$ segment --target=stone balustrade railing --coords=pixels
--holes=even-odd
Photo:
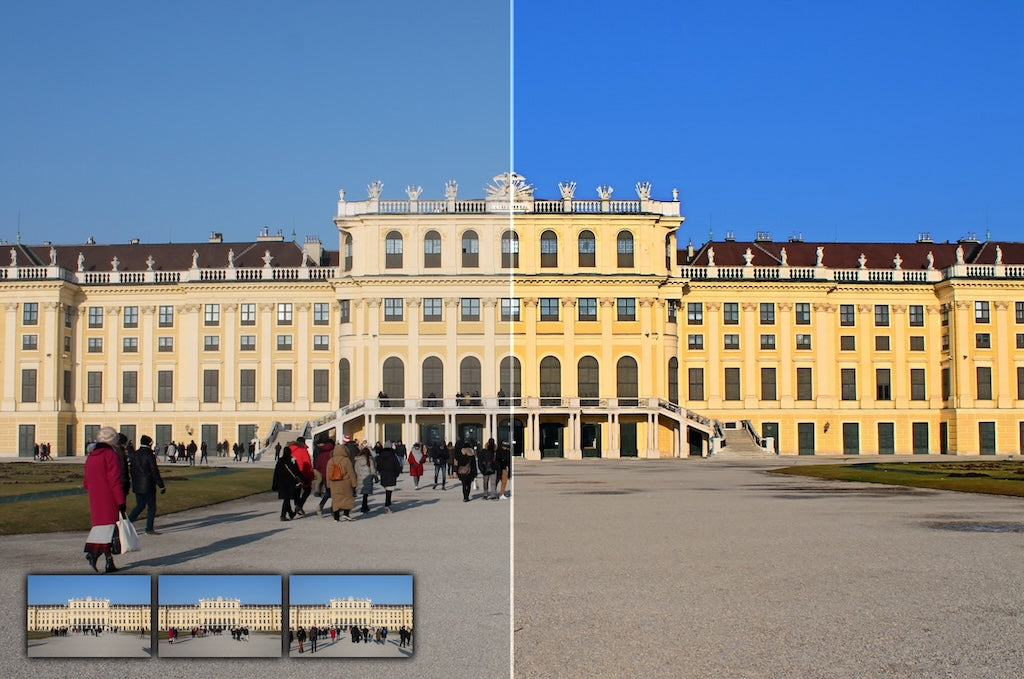
[[[335,267],[271,267],[249,268],[189,269],[173,271],[146,270],[142,271],[97,271],[73,272],[58,266],[0,267],[0,280],[63,280],[81,285],[121,285],[176,284],[186,282],[230,282],[328,280],[337,276],[339,270]]]
[[[680,273],[683,278],[694,280],[745,280],[764,281],[787,280],[812,281],[831,281],[845,283],[867,282],[876,283],[933,283],[953,278],[1024,279],[1024,265],[978,265],[956,264],[944,269],[834,269],[826,267],[796,267],[782,266],[770,267],[748,266],[683,266]]]
[[[680,205],[679,201],[594,199],[588,200],[565,199],[561,200],[547,200],[535,199],[510,201],[493,199],[461,200],[384,200],[380,198],[360,201],[339,201],[337,217],[341,218],[369,214],[401,215],[406,214],[473,214],[514,212],[521,213],[553,214],[564,213],[602,214],[659,214],[665,216],[680,216]]]

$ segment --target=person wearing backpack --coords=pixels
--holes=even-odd
[[[494,497],[497,498],[497,490],[495,481],[496,448],[492,438],[485,447],[481,449],[477,456],[477,461],[479,472],[483,479],[483,499],[490,499],[492,495],[492,487]]]
[[[332,514],[335,521],[340,521],[342,513],[346,521],[351,521],[350,511],[354,508],[355,504],[354,492],[358,485],[355,472],[349,456],[349,452],[345,446],[334,446],[331,458],[326,467],[326,475],[328,487],[328,494],[331,498],[332,506]]]

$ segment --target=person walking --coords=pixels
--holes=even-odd
[[[500,480],[500,490],[498,494],[498,500],[507,500],[506,489],[511,470],[511,451],[508,443],[503,441],[498,448],[496,455],[496,485]]]
[[[496,447],[492,438],[482,450],[478,453],[477,458],[479,472],[483,480],[483,499],[490,499],[493,489],[495,499],[497,495],[495,483]]]
[[[203,440],[200,445],[200,464],[208,464],[208,446],[207,441]]]
[[[358,452],[358,453],[353,461],[353,465],[357,479],[358,487],[358,492],[362,494],[362,501],[361,512],[365,513],[369,511],[368,498],[373,492],[373,485],[376,472],[376,467],[370,452],[370,449],[364,445]]]
[[[109,573],[118,571],[112,559],[111,544],[119,515],[126,510],[122,477],[126,475],[121,463],[120,456],[116,450],[117,432],[110,426],[101,428],[97,434],[95,446],[84,463],[84,486],[87,491],[90,508],[91,530],[86,541],[84,551],[89,566],[98,572],[96,564],[100,553],[106,558],[105,572]]]
[[[449,441],[446,447],[448,474],[448,478],[453,480],[456,476],[456,472],[455,459],[457,451],[453,443]]]
[[[424,473],[424,463],[426,458],[424,450],[419,443],[414,443],[411,450],[408,455],[409,473],[413,480],[415,489],[418,490],[420,481]]]
[[[280,457],[280,456],[282,448],[282,445],[279,440],[275,445],[275,458],[274,456],[275,463]]]
[[[161,493],[165,493],[166,489],[160,474],[156,458],[151,447],[152,439],[147,435],[143,435],[140,439],[140,447],[132,453],[129,459],[130,468],[131,484],[136,497],[137,504],[128,516],[129,520],[133,522],[137,519],[143,509],[147,510],[145,533],[151,535],[160,535],[154,528],[154,521],[156,513],[156,489],[159,488]]]
[[[310,627],[309,633],[310,649],[311,654],[316,652],[318,636],[320,631],[315,625]]]
[[[193,438],[188,445],[186,450],[187,452],[189,466],[194,466],[195,464],[196,453],[199,448]]]
[[[350,511],[354,508],[355,504],[354,492],[358,484],[356,472],[351,461],[349,448],[344,445],[332,447],[331,458],[325,468],[325,475],[328,485],[328,491],[323,498],[330,497],[332,505],[332,514],[335,521],[340,521],[343,513],[345,521],[351,521]]]
[[[378,457],[377,462],[377,471],[380,479],[380,483],[385,492],[385,512],[391,515],[392,495],[397,485],[397,479],[401,472],[401,466],[399,458],[389,441],[388,446],[383,448]]]
[[[446,490],[447,472],[447,456],[443,443],[434,442],[429,445],[429,456],[434,466],[434,480],[432,488],[436,489],[439,475],[442,483],[442,490]]]
[[[470,502],[470,492],[473,482],[476,477],[478,472],[476,455],[472,447],[467,445],[461,449],[460,453],[456,455],[455,461],[456,467],[456,473],[462,484],[464,502]]]
[[[306,445],[304,437],[300,436],[289,447],[293,458],[300,472],[302,483],[297,495],[295,506],[295,511],[300,515],[304,515],[304,504],[306,500],[312,492],[312,482],[314,478],[314,470],[309,451]]]
[[[275,466],[271,490],[277,492],[278,496],[282,500],[281,521],[287,521],[295,517],[296,513],[291,504],[296,495],[296,489],[301,486],[301,475],[291,453],[291,448],[283,450],[282,456]]]
[[[298,642],[299,646],[299,652],[300,654],[304,652],[304,643],[307,637],[306,630],[300,626],[296,633],[296,638]]]
[[[316,495],[321,498],[318,507],[318,515],[322,515],[325,504],[331,498],[331,492],[328,482],[326,468],[332,456],[335,445],[333,439],[321,439],[315,445],[314,469],[316,477],[319,479]]]

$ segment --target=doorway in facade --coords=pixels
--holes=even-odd
[[[18,430],[18,457],[32,457],[34,453],[35,439],[35,425],[29,424],[21,424]]]
[[[476,423],[461,423],[458,427],[458,432],[459,440],[473,444],[475,446],[482,443],[483,425]]]
[[[499,422],[498,429],[498,443],[504,441],[509,442],[512,456],[521,456],[523,453],[524,431],[524,426],[520,420],[516,419],[504,419]]]
[[[543,423],[539,425],[540,445],[541,458],[559,458],[564,457],[563,449],[564,425],[557,423]]]
[[[435,423],[428,423],[424,424],[420,424],[419,431],[419,442],[428,446],[437,443],[445,444],[445,429],[443,424]]]
[[[598,423],[582,423],[580,428],[582,457],[588,457],[601,458],[601,425]]]
[[[638,457],[637,438],[637,422],[620,422],[620,457]]]

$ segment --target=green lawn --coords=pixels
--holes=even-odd
[[[773,470],[772,473],[786,474],[847,481],[855,481],[979,493],[997,494],[1024,497],[1024,461],[957,461],[953,462],[897,462],[817,465],[799,466]]]
[[[70,531],[88,531],[90,527],[88,499],[84,493],[77,494],[82,485],[83,465],[76,463],[55,463],[12,462],[0,464],[0,535]],[[158,517],[197,507],[205,506],[269,491],[271,485],[272,469],[234,469],[197,467],[177,468],[161,466],[161,474],[168,492],[157,497]],[[64,496],[17,500],[17,496],[61,491],[73,493]],[[130,492],[127,502],[129,512],[135,505],[135,496]]]

